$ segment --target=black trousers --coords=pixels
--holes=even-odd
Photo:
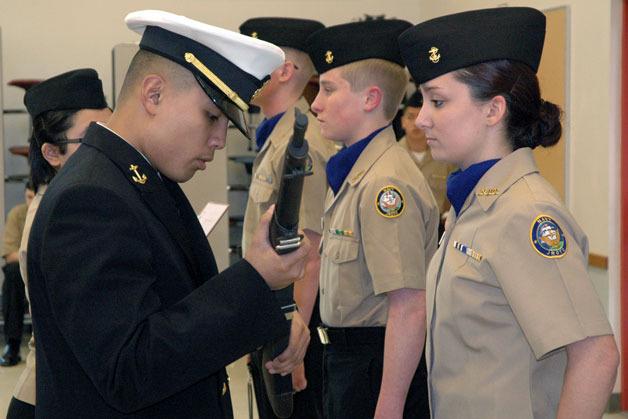
[[[4,334],[6,342],[13,345],[21,343],[24,323],[24,315],[26,307],[25,287],[21,277],[18,262],[6,264],[2,269],[5,277],[2,288],[2,313],[4,321]]]
[[[322,393],[323,385],[322,365],[323,357],[323,348],[317,336],[316,328],[320,323],[319,306],[317,297],[310,322],[310,331],[311,339],[304,360],[305,374],[307,381],[307,385],[306,389],[295,394],[293,401],[293,413],[291,418],[306,419],[323,419],[323,397]],[[250,355],[252,359],[251,372],[253,377],[253,381],[259,416],[260,419],[274,419],[278,417],[274,414],[265,391],[261,372],[263,367],[262,362],[262,351],[260,350]]]
[[[35,406],[24,402],[17,399],[13,397],[8,407],[6,419],[35,419]]]
[[[383,341],[372,344],[332,344],[324,346],[324,410],[326,419],[370,419],[374,416],[380,389],[383,370],[383,360],[384,348]],[[411,382],[404,409],[403,418],[430,419],[427,383],[427,374],[424,353]]]

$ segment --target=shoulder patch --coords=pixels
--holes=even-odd
[[[379,214],[387,218],[394,218],[400,216],[403,212],[405,204],[403,195],[401,193],[395,186],[390,185],[384,187],[377,193],[376,202],[376,209]]]
[[[548,258],[561,258],[567,252],[567,247],[566,238],[563,233],[557,222],[553,220],[550,216],[541,214],[536,217],[531,226],[530,233],[530,239],[533,247],[541,256]]]

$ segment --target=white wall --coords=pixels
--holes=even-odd
[[[162,0],[141,0],[131,1],[119,0],[97,1],[68,0],[48,1],[23,0],[18,1],[0,0],[0,25],[3,35],[3,67],[5,80],[30,77],[37,78],[50,76],[72,68],[87,66],[94,67],[102,76],[106,93],[110,96],[111,88],[111,48],[115,44],[140,40],[138,36],[127,29],[123,22],[124,16],[131,11],[150,8],[161,9],[185,15],[192,18],[234,30],[247,18],[257,16],[282,16],[305,17],[317,19],[328,25],[342,23],[359,17],[364,13],[401,17],[414,22],[419,21],[418,1],[400,0],[391,1],[358,0],[181,0],[177,2]],[[19,89],[3,87],[5,93],[5,107],[21,106],[22,95]]]
[[[328,25],[338,24],[359,18],[365,13],[374,15],[385,14],[389,17],[398,17],[417,22],[419,17],[417,1],[399,0],[393,2],[377,0],[181,0],[176,2],[163,0],[110,0],[106,1],[62,0],[55,1],[33,0],[0,0],[0,28],[2,32],[2,61],[4,108],[23,108],[23,89],[6,86],[7,81],[18,78],[46,78],[74,68],[93,67],[99,72],[108,101],[112,105],[112,72],[111,51],[113,46],[122,43],[139,41],[139,36],[127,29],[123,21],[125,15],[132,11],[144,9],[161,9],[237,31],[239,25],[248,18],[258,16],[287,16],[317,19]],[[29,118],[25,115],[5,116],[5,150],[10,145],[26,144],[29,130]],[[7,192],[3,194],[0,186],[0,207],[6,211],[23,199],[23,184],[7,184]],[[8,174],[27,173],[28,169],[26,159],[5,153],[4,160],[0,150],[0,162],[4,163],[4,170],[0,167],[0,171]]]

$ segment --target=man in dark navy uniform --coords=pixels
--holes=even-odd
[[[232,412],[225,366],[268,341],[290,333],[290,347],[266,366],[273,373],[288,373],[302,361],[310,335],[298,313],[283,313],[272,292],[302,276],[309,243],[290,255],[278,256],[267,241],[270,212],[263,216],[245,259],[219,274],[209,244],[190,205],[177,183],[186,181],[213,159],[214,150],[224,148],[228,119],[246,133],[243,115],[248,103],[270,72],[285,60],[282,51],[271,44],[165,12],[145,11],[130,14],[125,20],[130,28],[143,34],[139,53],[134,57],[123,86],[118,107],[107,125],[92,124],[83,139],[78,158],[71,158],[50,185],[38,211],[29,240],[28,273],[38,355],[37,374],[37,418],[232,418]]]

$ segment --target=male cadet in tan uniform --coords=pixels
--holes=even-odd
[[[307,36],[325,27],[322,23],[313,20],[269,17],[249,19],[240,26],[240,32],[275,44],[281,47],[286,56],[285,63],[273,72],[270,80],[261,93],[251,102],[260,107],[265,118],[256,131],[256,141],[259,152],[255,160],[244,222],[243,249],[247,248],[261,216],[276,201],[281,180],[281,174],[285,152],[292,134],[296,108],[307,115],[309,123],[306,133],[313,174],[305,178],[300,213],[299,226],[309,238],[313,245],[309,255],[304,278],[295,283],[295,299],[301,315],[312,331],[320,324],[317,296],[320,260],[317,250],[321,235],[321,220],[327,185],[325,170],[326,162],[336,150],[333,142],[325,139],[320,134],[318,122],[309,110],[309,105],[302,94],[314,71],[314,66],[304,49]],[[305,378],[302,369],[292,374],[295,389],[301,391],[295,395],[293,417],[313,418],[322,416],[322,348],[318,340],[312,340],[305,358]],[[274,417],[265,397],[261,401],[259,396],[264,393],[259,382],[255,382],[260,417]],[[253,355],[253,365],[259,367],[261,363],[261,351]]]
[[[321,340],[325,342],[324,373],[324,409],[327,418],[373,418],[429,417],[425,364],[417,370],[425,339],[425,269],[437,246],[438,209],[425,179],[405,150],[396,143],[391,123],[403,96],[408,79],[394,38],[411,24],[398,20],[375,20],[334,26],[315,33],[308,41],[308,51],[320,75],[320,91],[312,105],[326,137],[344,143],[346,148],[330,159],[326,168],[330,187],[325,201],[320,280],[321,318],[326,327],[321,328]]]
[[[423,174],[429,185],[436,200],[441,216],[445,215],[451,207],[446,195],[447,177],[451,172],[455,170],[454,166],[443,162],[437,161],[432,158],[431,152],[427,144],[427,139],[424,132],[414,124],[423,104],[423,98],[421,93],[417,89],[408,99],[405,105],[401,122],[403,128],[405,132],[404,137],[399,140],[399,144],[403,146],[408,152]]]

